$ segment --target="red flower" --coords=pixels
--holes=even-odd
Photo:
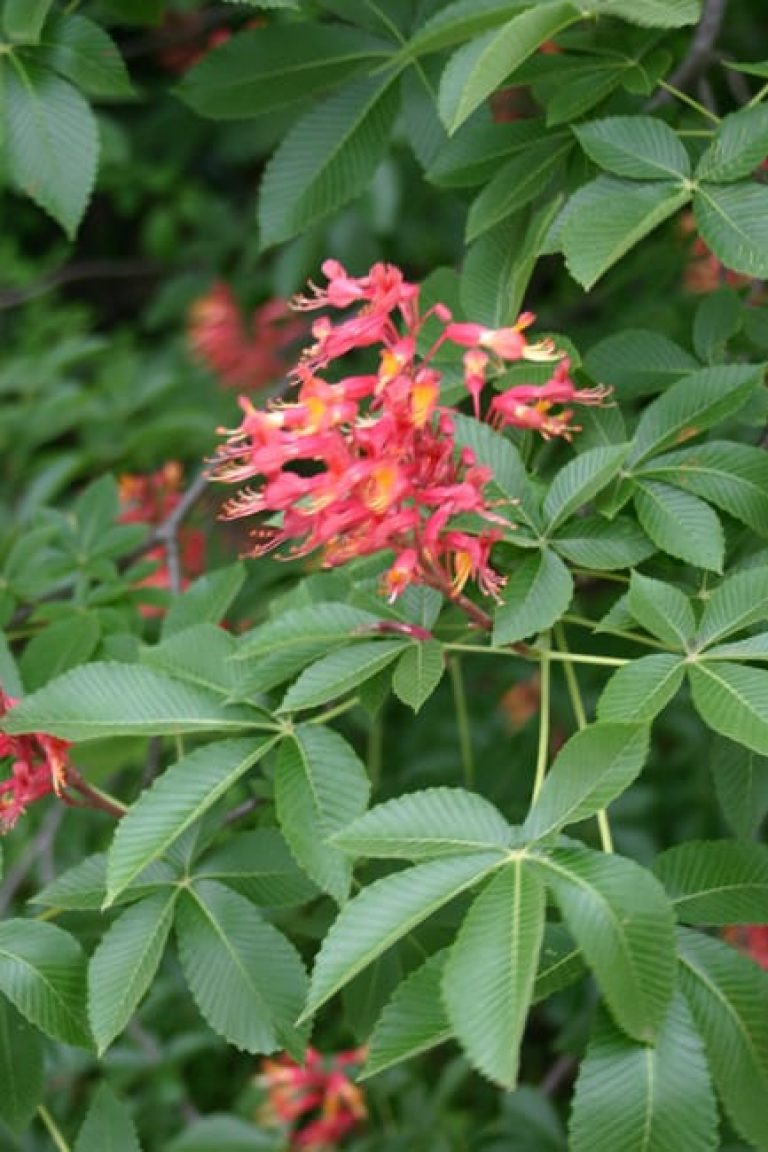
[[[768,970],[768,925],[740,925],[727,927],[723,932],[723,938],[746,953],[762,968]]]
[[[294,302],[301,311],[325,307],[355,310],[336,323],[325,315],[312,325],[315,342],[305,350],[292,375],[299,390],[291,403],[273,402],[263,411],[242,396],[243,421],[219,450],[211,477],[236,484],[259,477],[258,487],[242,489],[223,509],[225,519],[278,512],[282,520],[254,530],[253,556],[283,548],[294,558],[319,550],[324,567],[340,566],[353,558],[390,550],[396,557],[382,584],[391,600],[412,583],[429,584],[456,599],[471,578],[486,595],[498,597],[504,580],[490,566],[490,549],[509,526],[485,496],[491,472],[477,464],[472,451],[456,447],[452,411],[440,404],[441,375],[431,363],[435,351],[447,340],[469,349],[464,358],[465,383],[478,417],[487,373],[502,374],[509,360],[559,361],[548,384],[524,385],[495,397],[488,409],[494,423],[536,428],[543,436],[570,436],[572,410],[550,411],[566,403],[598,404],[606,394],[605,388],[577,391],[568,376],[568,363],[548,340],[532,345],[522,333],[535,319],[527,312],[514,325],[496,330],[476,324],[452,323],[449,310],[439,303],[423,315],[419,310],[417,289],[393,265],[375,264],[365,277],[351,277],[337,260],[324,263],[327,288],[311,285],[311,294]],[[350,351],[380,346],[378,372],[337,378],[335,362]],[[419,334],[430,315],[444,325],[431,350],[419,352]],[[469,515],[475,520],[471,530],[456,520]],[[333,383],[322,377],[331,368]]]
[[[43,733],[37,733],[15,736],[0,733],[0,758],[8,758],[12,761],[10,778],[0,781],[0,833],[5,833],[14,826],[29,804],[54,791],[59,796],[66,784],[67,756],[70,743]],[[8,695],[0,687],[0,719],[19,701]]]
[[[218,282],[209,293],[194,303],[189,314],[188,340],[194,355],[216,375],[223,386],[257,390],[280,380],[286,373],[286,356],[291,345],[307,335],[306,324],[291,314],[287,301],[275,298],[255,310],[247,324],[244,320],[231,290],[226,284]]]
[[[315,1049],[308,1048],[303,1066],[286,1054],[263,1061],[261,1074],[257,1081],[267,1090],[267,1100],[259,1115],[261,1122],[270,1125],[291,1124],[290,1149],[325,1149],[335,1147],[338,1141],[363,1121],[367,1115],[362,1091],[348,1078],[347,1071],[363,1061],[365,1053],[363,1049],[348,1050],[328,1059],[322,1057]]]

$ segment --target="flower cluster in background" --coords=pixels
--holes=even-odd
[[[762,968],[768,970],[768,925],[737,925],[726,928],[723,934],[726,940],[737,947],[748,955]]]
[[[188,327],[188,342],[193,355],[213,373],[222,386],[254,391],[274,384],[285,376],[294,346],[307,335],[307,325],[291,311],[287,302],[275,297],[255,310],[246,322],[229,285],[217,281],[206,295],[198,299],[190,309]]]
[[[182,497],[182,467],[177,461],[170,461],[157,471],[147,473],[125,474],[119,478],[120,522],[125,524],[138,523],[157,526],[163,523],[177,506]],[[205,536],[201,530],[182,524],[177,531],[181,577],[181,587],[185,587],[189,581],[202,573],[205,566]],[[161,544],[145,553],[145,559],[155,565],[155,569],[142,579],[136,587],[165,590],[171,588],[172,583],[165,548]],[[144,616],[155,615],[161,610],[146,603],[141,609]]]
[[[70,743],[43,733],[14,736],[0,733],[0,759],[10,759],[10,777],[0,781],[0,833],[4,833],[13,828],[20,816],[24,814],[28,805],[53,792],[59,795],[67,783],[67,760]],[[0,689],[0,718],[4,716],[18,701]]]
[[[279,513],[280,523],[263,524],[253,531],[253,556],[283,548],[292,558],[319,551],[323,566],[334,567],[361,556],[392,550],[395,558],[384,579],[384,590],[392,600],[411,584],[428,584],[455,598],[471,577],[483,593],[497,598],[504,581],[490,566],[490,550],[510,525],[486,495],[491,470],[478,464],[472,450],[456,445],[454,411],[440,403],[441,373],[433,361],[436,352],[446,341],[464,349],[464,380],[476,414],[498,427],[530,428],[545,437],[569,437],[575,430],[572,404],[600,404],[607,389],[577,390],[571,378],[569,361],[549,340],[531,344],[524,333],[535,318],[527,312],[512,326],[494,330],[474,323],[453,323],[450,311],[439,303],[423,314],[419,308],[419,290],[393,265],[375,264],[366,276],[352,278],[336,260],[322,265],[329,284],[293,302],[297,310],[353,309],[336,323],[324,315],[312,324],[313,341],[291,373],[298,392],[293,402],[272,402],[263,410],[241,395],[244,418],[218,451],[211,478],[239,485],[257,478],[258,488],[244,488],[224,506],[225,519]],[[545,384],[522,384],[497,394],[484,406],[482,400],[487,382],[502,375],[510,361],[552,362],[552,375]],[[378,351],[376,370],[340,376],[338,363],[351,352]],[[441,329],[429,348],[419,349],[426,319],[437,319]],[[466,516],[475,518],[471,532],[466,526]]]
[[[258,1083],[266,1092],[266,1100],[259,1114],[259,1122],[271,1127],[285,1125],[290,1129],[290,1149],[316,1150],[334,1148],[340,1140],[363,1122],[367,1114],[362,1090],[351,1081],[350,1075],[363,1061],[365,1054],[363,1049],[346,1050],[331,1057],[324,1057],[313,1048],[308,1048],[304,1064],[299,1064],[286,1054],[263,1061]]]

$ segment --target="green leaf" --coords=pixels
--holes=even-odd
[[[602,175],[593,185],[600,185],[601,194],[595,199],[588,199],[569,214],[562,231],[562,244],[567,266],[573,277],[587,290],[631,248],[688,201],[690,192],[669,181],[648,182],[643,184]]]
[[[273,907],[281,907],[306,903],[317,895],[317,890],[297,864],[280,832],[275,828],[262,827],[253,831],[238,833],[227,843],[197,862],[194,868],[194,878],[216,880],[234,889],[253,903]]]
[[[352,871],[350,863],[339,849],[327,842],[333,835],[360,815],[366,809],[370,788],[365,768],[349,744],[338,734],[326,727],[306,724],[297,726],[281,746],[275,776],[275,798],[280,825],[290,848],[299,864],[316,883],[339,903],[344,903],[349,893]]]
[[[46,25],[36,59],[50,69],[70,81],[85,94],[95,98],[116,98],[131,97],[133,90],[129,75],[116,44],[100,25],[81,15],[55,14]]]
[[[555,476],[548,490],[543,506],[543,511],[547,524],[547,532],[552,533],[605,487],[620,469],[628,450],[627,444],[602,448],[595,448],[582,453],[564,466]]]
[[[422,640],[409,646],[400,658],[396,666],[392,683],[394,692],[402,702],[417,712],[436,689],[445,671],[445,663],[442,644],[436,640]]]
[[[13,41],[28,44],[37,44],[40,38],[41,31],[54,0],[5,0],[2,19],[5,33]]]
[[[554,197],[538,208],[518,213],[489,230],[480,240],[470,246],[463,261],[461,281],[461,300],[465,313],[472,316],[475,321],[493,328],[508,326],[514,323],[518,315],[546,235],[560,206],[560,197]]]
[[[768,923],[768,848],[762,844],[726,841],[689,842],[665,851],[656,858],[652,869],[670,896],[678,921],[688,924],[726,926],[730,924]]]
[[[493,430],[485,423],[457,412],[454,419],[456,443],[461,447],[467,447],[472,450],[478,463],[490,469],[493,474],[488,489],[493,499],[504,499],[514,506],[514,513],[529,523],[537,521],[537,503],[518,449],[508,438]]]
[[[699,653],[698,656],[700,660],[735,660],[740,662],[763,661],[768,661],[768,632],[762,632],[748,637],[739,641],[723,644],[718,644]]]
[[[379,804],[346,826],[333,837],[333,844],[356,856],[420,860],[494,849],[504,850],[510,842],[511,828],[494,806],[480,796],[459,788],[438,787],[425,789]]]
[[[61,873],[57,878],[30,899],[31,903],[64,911],[97,911],[101,909],[106,898],[107,886],[107,853],[98,853],[87,857],[77,864]],[[161,889],[166,889],[177,881],[177,873],[165,861],[155,861],[128,886],[114,903],[127,903],[156,893]]]
[[[721,640],[725,637],[768,619],[768,567],[755,567],[729,576],[707,599],[699,626],[698,638],[701,646],[708,646]]]
[[[227,740],[197,749],[174,764],[145,791],[118,825],[109,854],[107,903],[112,903],[151,862],[155,860],[259,761],[275,745],[275,738],[258,737],[247,740]]]
[[[724,544],[723,530],[718,517],[706,503],[688,493],[657,481],[638,481],[634,497],[638,518],[643,529],[660,549],[695,566],[718,572],[722,571]]]
[[[748,106],[722,118],[708,147],[700,158],[696,171],[697,180],[729,184],[751,175],[759,168],[768,152],[768,107],[760,104],[752,107]]]
[[[550,2],[516,15],[499,29],[492,30],[464,45],[451,57],[441,79],[438,100],[440,114],[450,133],[454,132],[488,96],[506,80],[544,42],[579,19],[581,15],[576,5],[566,2]]]
[[[558,754],[525,821],[522,833],[532,839],[540,839],[570,824],[585,819],[603,809],[630,786],[640,773],[647,757],[649,745],[649,729],[644,725],[600,723],[591,725],[572,736]]]
[[[726,1111],[736,1130],[758,1149],[768,1148],[768,1110],[764,1107],[768,1093],[768,1014],[764,1011],[768,998],[768,974],[726,944],[690,930],[680,929],[679,934],[680,969],[679,974],[680,987],[687,999],[697,1028],[704,1042],[713,1079]]]
[[[397,59],[398,65],[402,59],[410,60],[419,56],[439,51],[464,42],[507,21],[513,13],[528,6],[531,0],[457,0],[437,12],[420,26]]]
[[[77,941],[68,933],[53,924],[11,918],[0,923],[0,990],[30,1022],[48,1035],[67,1043],[90,1048],[91,1042],[86,1019],[86,959]]]
[[[612,675],[598,701],[597,714],[600,722],[648,723],[669,703],[681,686],[685,675],[685,663],[678,655],[658,653],[634,660]]]
[[[540,138],[545,129],[543,121],[535,117],[513,123],[498,124],[492,121],[485,109],[480,109],[444,144],[426,174],[428,181],[441,187],[469,187],[481,184],[493,177],[500,165],[512,155],[520,153]]]
[[[89,968],[89,1017],[100,1055],[126,1027],[151,984],[163,955],[171,927],[178,889],[145,898],[135,904],[121,915],[106,932],[91,958]]]
[[[202,881],[181,894],[176,922],[181,965],[193,996],[202,1014],[211,1027],[236,1047],[252,1053],[267,1053],[287,1047],[292,1052],[303,1051],[293,1025],[302,1007],[306,988],[306,976],[299,954],[284,936],[262,918],[258,910],[243,897],[212,881]]]
[[[175,599],[163,621],[161,634],[164,640],[176,633],[203,623],[219,624],[243,587],[246,573],[244,565],[239,562],[217,570],[210,571],[197,579]]]
[[[755,532],[763,536],[768,535],[768,456],[760,449],[745,445],[723,441],[711,441],[692,448],[654,458],[643,470],[643,474],[657,478],[701,497],[749,526]]]
[[[278,712],[285,712],[312,708],[353,691],[362,683],[393,662],[408,644],[407,640],[396,639],[364,642],[351,647],[338,650],[318,660],[305,669],[284,697]]]
[[[456,1036],[473,1066],[489,1078],[509,1091],[516,1085],[522,1036],[530,1005],[543,934],[545,914],[545,890],[538,878],[527,869],[521,859],[516,859],[495,876],[474,902],[451,949],[444,973],[442,987],[448,1017]]]
[[[700,235],[714,254],[726,267],[752,277],[764,277],[768,275],[768,188],[762,185],[747,182],[726,185],[700,184],[694,196],[694,213]]]
[[[685,648],[696,630],[696,618],[690,601],[682,592],[671,584],[644,576],[637,572],[632,572],[628,597],[628,608],[634,619],[653,635],[666,644],[674,648]]]
[[[4,720],[3,727],[13,733],[43,731],[64,739],[77,741],[127,735],[146,736],[265,727],[263,714],[244,706],[228,707],[215,695],[191,685],[181,683],[151,669],[134,664],[95,662],[73,669],[21,701]]]
[[[669,448],[674,447],[722,421],[742,408],[761,383],[764,369],[759,365],[732,364],[706,368],[691,374],[674,384],[644,410],[633,439],[629,462],[635,465]]]
[[[295,236],[336,210],[365,190],[384,155],[399,106],[398,95],[391,72],[382,76],[353,81],[314,108],[296,123],[282,142],[267,166],[261,185],[259,213],[262,247],[266,248]]]
[[[4,632],[0,629],[0,684],[6,693],[17,698],[23,696],[23,688],[17,664]]]
[[[245,669],[233,661],[237,650],[235,638],[222,628],[212,623],[203,623],[172,634],[157,644],[141,648],[139,654],[141,663],[174,678],[197,686],[207,691],[224,697],[227,701],[232,698],[236,700],[244,698],[246,693],[242,683]]]
[[[662,121],[648,116],[636,115],[632,116],[617,116],[574,126],[573,130],[586,154],[600,167],[618,176],[639,180],[663,180],[676,177],[685,178],[690,175],[690,163],[687,152],[675,132]]]
[[[631,23],[646,27],[676,28],[698,23],[701,11],[701,0],[642,0],[641,4],[633,0],[592,0],[592,7],[598,13],[616,16]]]
[[[350,26],[307,21],[302,23],[278,24],[241,31],[225,43],[205,55],[200,62],[187,72],[175,93],[200,115],[216,119],[239,119],[261,115],[328,90],[392,54],[392,45]]]
[[[562,924],[546,923],[539,967],[534,988],[533,1002],[537,1003],[569,986],[585,975],[586,969],[583,956],[570,935]]]
[[[713,743],[710,756],[710,769],[719,803],[726,819],[737,836],[743,839],[750,839],[761,825],[768,811],[768,758],[761,757],[741,745],[719,737]]]
[[[531,863],[540,869],[544,878],[552,889],[566,924],[594,974],[614,1019],[622,1030],[638,1041],[651,1043],[655,1040],[672,996],[675,976],[673,912],[661,886],[647,870],[631,860],[578,847],[553,849],[549,854],[532,856]]]
[[[704,296],[696,310],[693,328],[693,343],[697,354],[703,360],[711,364],[724,360],[727,342],[740,331],[743,325],[744,313],[741,301],[734,289],[725,284]]]
[[[141,1152],[135,1125],[129,1108],[115,1096],[108,1084],[102,1083],[98,1088],[91,1102],[88,1113],[78,1135],[73,1152]]]
[[[504,858],[499,852],[466,854],[459,857],[428,861],[374,882],[345,905],[324,940],[316,960],[304,1017],[313,1013],[355,976],[386,950],[449,901],[477,883],[500,865]]]
[[[274,1129],[266,1130],[261,1126],[257,1127],[231,1114],[219,1114],[213,1113],[195,1121],[165,1147],[164,1152],[209,1152],[213,1149],[217,1152],[282,1152],[280,1133]]]
[[[100,640],[101,629],[95,613],[82,612],[54,623],[32,638],[25,648],[20,661],[21,671],[27,690],[32,692],[69,669],[88,660],[95,650]]]
[[[573,142],[561,132],[551,137],[546,137],[531,144],[521,154],[514,156],[503,165],[485,186],[470,206],[467,222],[466,240],[472,242],[541,195],[548,182],[563,165]]]
[[[591,1040],[577,1080],[570,1125],[570,1149],[574,1152],[641,1152],[683,1150],[687,1152],[714,1152],[719,1145],[717,1109],[703,1047],[684,999],[679,995],[673,1000],[654,1047],[636,1043],[618,1030],[606,1012],[600,1011],[595,1019]]]
[[[59,223],[69,238],[73,238],[85,212],[95,181],[99,149],[99,138],[95,118],[88,104],[78,91],[66,81],[32,63],[14,57],[15,68],[4,70],[4,94],[7,135],[6,146],[8,173],[15,185]]]
[[[620,516],[610,521],[594,516],[586,518],[574,518],[556,532],[551,539],[552,548],[574,564],[584,567],[608,571],[632,567],[640,563],[655,552],[656,548],[632,518]]]
[[[0,997],[0,1121],[16,1133],[20,1133],[28,1126],[42,1101],[44,1090],[43,1048],[39,1032],[30,1026],[4,997]]]
[[[555,553],[546,548],[534,554],[528,555],[510,577],[503,593],[503,601],[496,610],[494,623],[493,644],[497,647],[515,642],[549,627],[557,621],[567,609],[573,595],[573,581],[565,565]]]
[[[701,365],[685,350],[661,333],[643,329],[627,329],[607,337],[592,347],[585,356],[584,367],[592,378],[610,385],[619,399],[630,399],[663,390],[686,374],[697,370]]]
[[[430,1050],[452,1037],[452,1031],[442,999],[441,984],[449,949],[444,949],[432,956],[401,983],[380,1015],[370,1039],[367,1058],[362,1078],[367,1078],[403,1061]]]
[[[359,634],[370,632],[380,623],[381,617],[355,607],[340,603],[328,601],[308,605],[288,611],[243,635],[235,659],[244,660],[257,656],[267,658],[283,652],[289,653],[311,642],[321,649],[336,643],[351,641]]]
[[[694,706],[707,726],[719,733],[763,755],[768,754],[768,672],[744,666],[710,661],[689,665],[689,674]]]

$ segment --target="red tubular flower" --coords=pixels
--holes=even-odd
[[[748,955],[762,968],[768,970],[768,925],[739,925],[726,927],[723,932],[723,937]]]
[[[544,436],[570,435],[570,409],[552,413],[553,405],[601,402],[605,389],[577,391],[568,375],[568,363],[549,341],[531,345],[523,334],[533,321],[533,314],[524,312],[513,326],[496,330],[469,323],[453,323],[449,310],[440,304],[421,314],[417,289],[392,265],[376,264],[365,277],[351,277],[337,260],[324,263],[327,288],[310,285],[310,294],[294,301],[300,310],[353,308],[338,321],[324,315],[313,323],[314,343],[304,352],[292,375],[298,392],[291,403],[273,402],[262,412],[241,396],[244,419],[219,449],[211,478],[237,484],[256,478],[257,487],[241,491],[223,507],[224,518],[275,513],[281,520],[254,531],[252,556],[279,549],[296,558],[318,550],[325,568],[389,549],[396,557],[382,584],[391,601],[411,583],[429,584],[455,600],[471,578],[485,595],[498,598],[504,581],[490,566],[491,548],[509,526],[485,494],[492,473],[477,464],[472,451],[456,446],[451,410],[440,404],[441,375],[431,361],[436,350],[447,340],[464,347],[465,380],[477,416],[487,372],[502,373],[506,361],[519,359],[559,361],[548,384],[520,387],[496,397],[488,411],[495,424],[537,428]],[[334,363],[351,351],[380,346],[378,373],[344,376]],[[419,353],[419,337],[426,318],[433,317],[444,327],[428,352]],[[455,518],[471,514],[479,526],[459,529]],[[323,378],[328,368],[334,368],[332,383]]]
[[[14,826],[29,804],[53,792],[59,796],[66,785],[66,778],[69,743],[44,733],[38,733],[16,736],[0,733],[0,759],[9,758],[11,762],[11,776],[7,779],[0,781],[0,833],[5,833]],[[0,689],[0,718],[6,715],[18,701]]]
[[[291,1124],[290,1149],[326,1149],[336,1147],[338,1141],[363,1121],[367,1115],[362,1091],[348,1077],[347,1070],[361,1063],[365,1054],[364,1049],[347,1050],[328,1059],[321,1056],[315,1049],[308,1048],[303,1066],[285,1054],[262,1062],[262,1073],[257,1080],[267,1091],[267,1100],[259,1115],[261,1122],[270,1125]]]

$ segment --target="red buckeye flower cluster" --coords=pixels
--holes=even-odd
[[[395,558],[384,579],[384,590],[392,601],[410,584],[428,584],[456,598],[471,577],[486,595],[498,597],[504,580],[489,566],[490,549],[509,525],[485,495],[491,472],[478,464],[472,451],[456,445],[454,412],[440,403],[441,374],[433,362],[437,349],[447,342],[464,347],[464,376],[477,418],[481,414],[481,396],[490,375],[499,376],[511,360],[553,361],[553,376],[543,385],[523,384],[496,395],[487,406],[487,419],[496,427],[532,428],[544,437],[571,437],[572,403],[599,404],[607,389],[577,390],[569,375],[569,363],[549,340],[532,345],[523,334],[535,318],[527,312],[511,327],[492,329],[473,323],[454,323],[448,309],[439,303],[423,314],[419,308],[419,290],[393,265],[376,264],[365,277],[352,278],[338,261],[327,260],[322,267],[329,284],[293,301],[296,309],[353,309],[335,324],[327,315],[312,324],[313,344],[305,350],[291,376],[299,391],[292,402],[273,402],[260,411],[245,397],[239,398],[245,417],[220,448],[210,476],[237,485],[258,477],[259,487],[243,489],[225,505],[222,515],[228,519],[278,513],[281,521],[255,529],[252,556],[285,547],[288,556],[299,557],[319,550],[323,567],[336,567],[355,558],[390,550]],[[338,360],[366,348],[379,350],[378,370],[336,378]],[[435,317],[441,328],[431,347],[422,353],[417,345],[426,319]],[[466,516],[471,515],[478,527],[466,528]]]
[[[726,928],[723,933],[725,939],[746,953],[762,968],[768,970],[768,925],[738,925]]]
[[[208,293],[193,304],[189,314],[188,341],[194,356],[211,370],[223,386],[254,390],[261,389],[281,379],[285,375],[290,347],[307,336],[307,325],[292,313],[286,300],[275,298],[256,309],[246,325],[231,289],[225,283],[217,282]]]
[[[0,733],[0,759],[11,759],[10,776],[0,782],[0,834],[11,830],[30,804],[54,791],[59,796],[66,784],[67,758],[70,743],[43,733],[38,733],[15,736]],[[0,717],[4,716],[18,701],[0,689]]]
[[[361,1063],[365,1054],[363,1049],[348,1050],[326,1059],[313,1048],[308,1048],[303,1066],[287,1055],[265,1060],[257,1082],[267,1091],[267,1100],[259,1115],[259,1120],[270,1127],[279,1124],[291,1125],[290,1149],[334,1149],[340,1140],[362,1122],[367,1116],[362,1090],[349,1079],[349,1071]]]

